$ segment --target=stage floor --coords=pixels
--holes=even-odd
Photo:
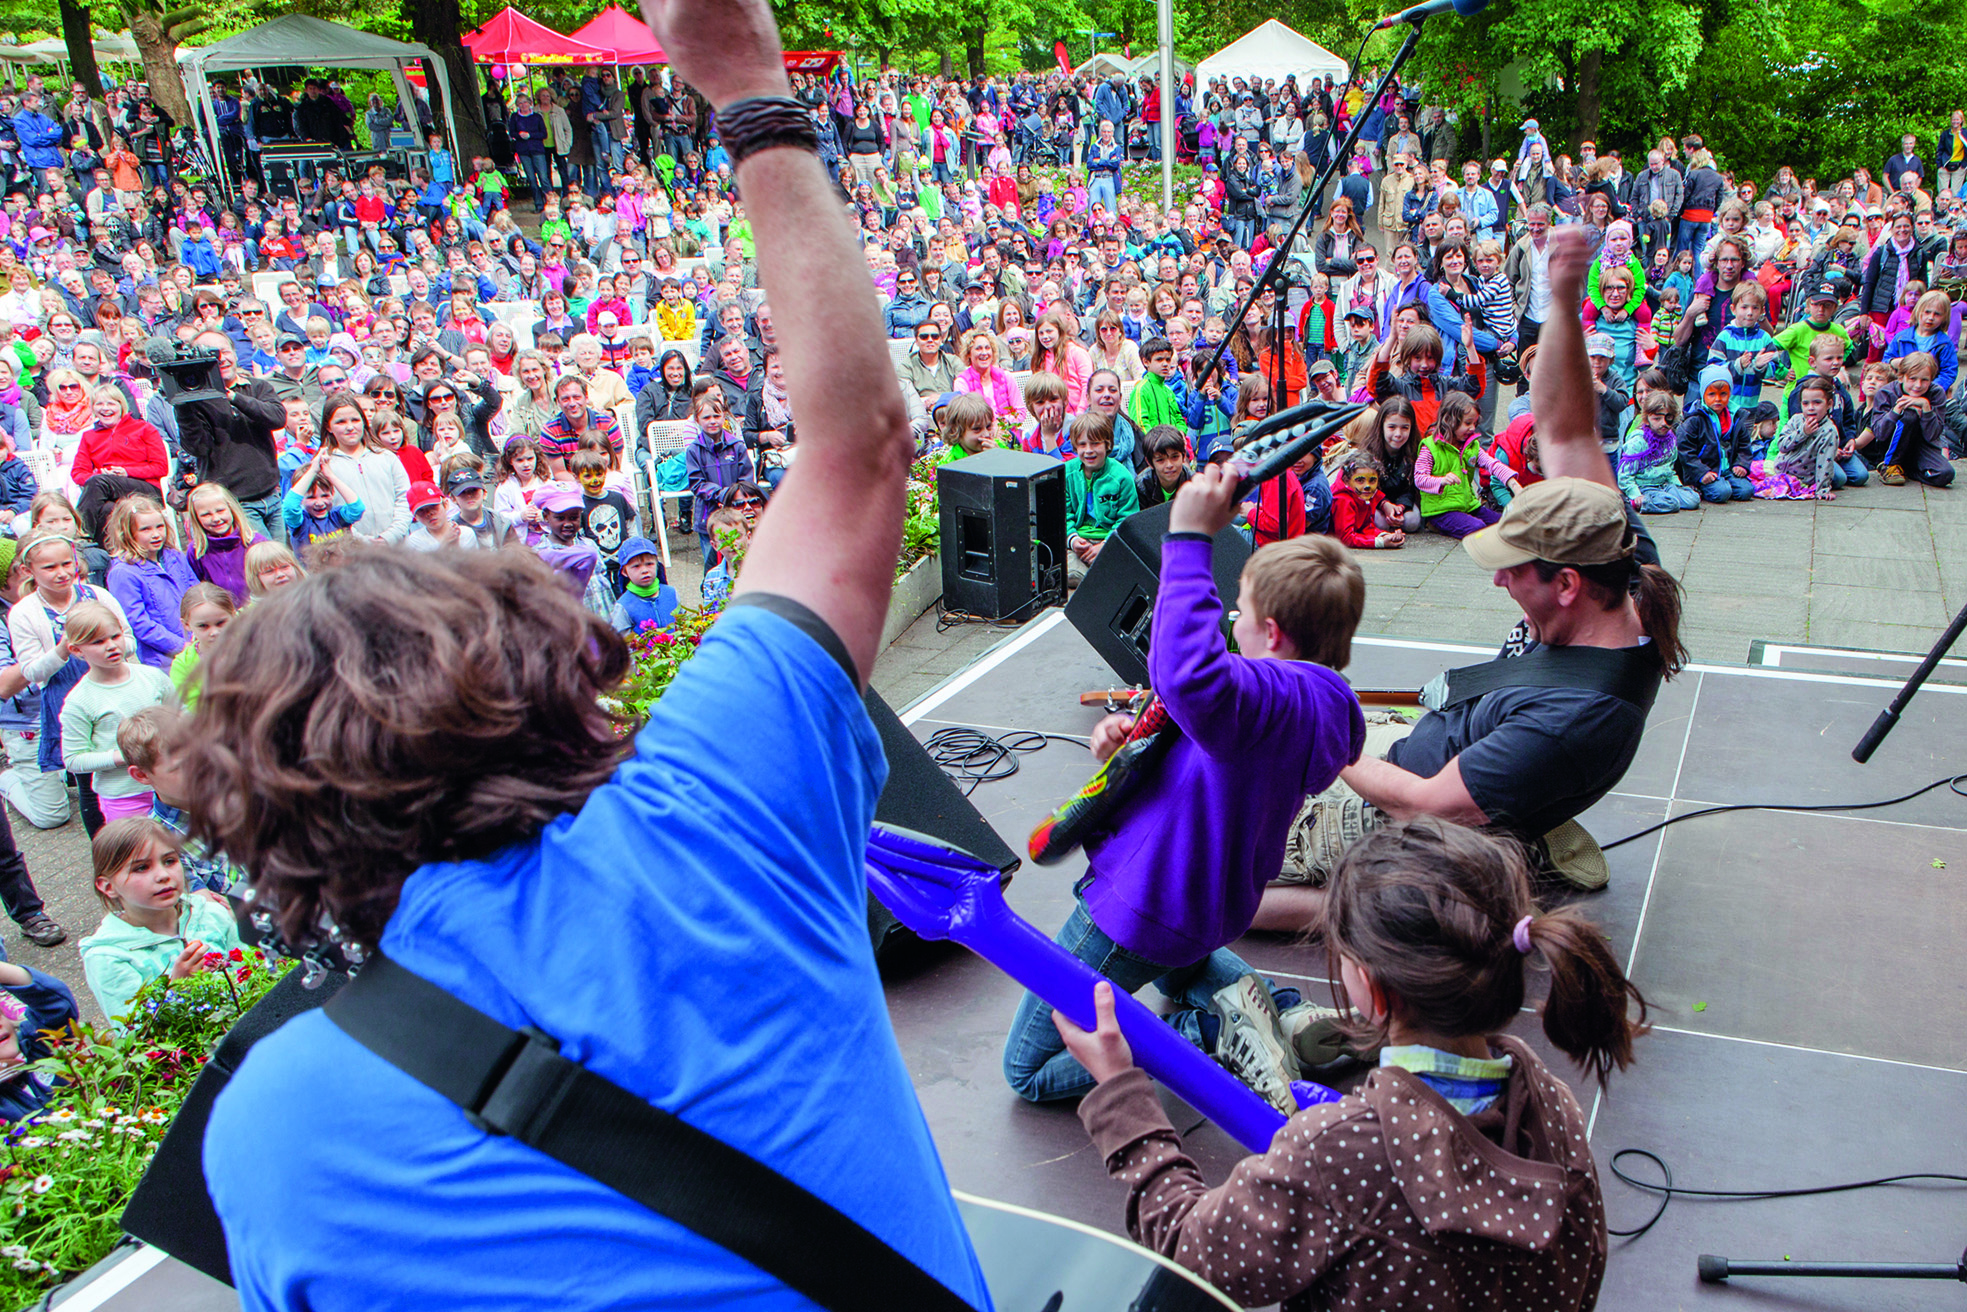
[[[1570,1079],[1587,1110],[1613,1228],[1635,1227],[1653,1212],[1654,1199],[1611,1178],[1610,1155],[1627,1146],[1659,1153],[1685,1188],[1796,1188],[1919,1170],[1967,1172],[1967,801],[1943,788],[1908,803],[1853,815],[1752,811],[1696,819],[1612,851],[1610,888],[1578,899],[1600,922],[1654,1009],[1655,1031],[1639,1043],[1637,1063],[1600,1093],[1549,1045],[1529,1013],[1513,1028]],[[1804,804],[1887,799],[1967,768],[1967,687],[1929,684],[1868,767],[1848,755],[1903,676],[1895,662],[1884,679],[1770,668],[1693,666],[1661,692],[1637,758],[1617,790],[1582,818],[1603,843],[1700,806],[1744,802]],[[1962,1292],[1947,1282],[1746,1280],[1732,1287],[1697,1283],[1697,1253],[1752,1259],[1956,1262],[1967,1239],[1967,1190],[1896,1189],[1746,1204],[1675,1200],[1658,1226],[1639,1240],[1614,1240],[1601,1307],[1651,1311],[1692,1305],[1866,1309],[1958,1308]],[[1121,1231],[1125,1188],[1109,1181],[1070,1109],[1024,1105],[1003,1082],[999,1055],[1019,992],[1004,975],[966,952],[946,951],[889,980],[892,1017],[954,1187]],[[1077,693],[1113,682],[1111,672],[1058,611],[1047,612],[902,712],[919,738],[948,725],[1086,735],[1103,712],[1076,705]],[[1084,781],[1093,759],[1072,743],[1052,741],[1005,780],[978,785],[971,798],[1016,852],[1037,820]],[[1349,676],[1361,687],[1417,687],[1442,669],[1486,658],[1494,649],[1375,636],[1357,641]],[[1022,867],[1007,894],[1012,906],[1047,933],[1064,922],[1083,859],[1054,868]],[[1319,997],[1328,987],[1322,949],[1260,934],[1236,945],[1258,967]],[[1208,1124],[1186,1138],[1208,1177],[1219,1182],[1241,1150]],[[1176,1105],[1178,1128],[1200,1119]]]

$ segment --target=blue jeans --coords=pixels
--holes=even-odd
[[[603,123],[598,121],[591,124],[592,142],[592,149],[596,164],[604,170],[611,165],[619,170],[619,159],[617,153],[619,145],[615,140],[609,128]]]
[[[549,187],[549,175],[548,158],[544,153],[536,154],[522,154],[518,156],[527,185],[532,194],[536,211],[543,209],[543,199]]]
[[[1834,459],[1832,467],[1832,489],[1841,488],[1845,486],[1865,486],[1869,480],[1869,469],[1860,456],[1853,455],[1840,460]]]
[[[1147,122],[1146,127],[1147,139],[1149,150],[1148,159],[1155,162],[1161,161],[1161,124],[1158,118]]]
[[[1719,504],[1731,501],[1746,501],[1753,497],[1753,486],[1749,479],[1735,476],[1731,473],[1721,473],[1713,482],[1703,484],[1698,491],[1701,499],[1707,502]]]
[[[1205,1048],[1200,1019],[1215,993],[1255,970],[1229,949],[1219,949],[1199,961],[1175,968],[1153,962],[1118,946],[1094,925],[1081,901],[1054,940],[1120,988],[1132,993],[1152,981],[1164,995],[1185,1006],[1168,1019],[1187,1039]],[[1097,1083],[1066,1050],[1052,1019],[1053,1008],[1026,992],[1012,1023],[1002,1060],[1005,1077],[1017,1095],[1034,1103],[1082,1097]]]
[[[1100,171],[1093,174],[1089,186],[1089,208],[1092,203],[1104,202],[1108,216],[1111,217],[1117,214],[1117,195],[1114,175],[1105,171]]]
[[[282,509],[283,498],[278,491],[258,500],[240,500],[240,507],[249,521],[253,522],[261,534],[276,542],[286,542],[286,529]]]
[[[1674,255],[1684,249],[1692,249],[1698,266],[1701,253],[1713,229],[1713,222],[1694,222],[1684,219],[1678,220],[1673,249]]]
[[[1692,488],[1677,484],[1668,486],[1643,489],[1640,508],[1642,514],[1673,513],[1697,508],[1700,503],[1700,496]]]

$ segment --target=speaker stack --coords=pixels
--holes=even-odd
[[[997,449],[943,465],[938,471],[944,607],[991,620],[1023,620],[1044,606],[1064,601],[1066,587],[1065,466],[1054,458],[1030,453]]]

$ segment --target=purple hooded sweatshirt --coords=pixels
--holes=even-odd
[[[1132,953],[1171,967],[1189,964],[1238,938],[1248,930],[1266,885],[1281,869],[1288,830],[1307,797],[1328,787],[1363,751],[1366,728],[1356,695],[1336,671],[1307,661],[1249,658],[1229,653],[1220,628],[1222,613],[1211,571],[1211,542],[1198,535],[1175,535],[1164,544],[1149,660],[1152,685],[1182,732],[1159,768],[1125,810],[1114,831],[1086,843],[1093,877],[1083,896],[1090,915],[1102,932]]]

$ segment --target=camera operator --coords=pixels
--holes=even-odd
[[[272,434],[286,423],[285,409],[270,384],[241,374],[232,341],[224,332],[210,331],[193,338],[194,349],[215,351],[219,357],[219,378],[229,398],[180,403],[177,411],[182,449],[197,461],[200,480],[218,483],[231,491],[254,526],[271,540],[284,540],[284,526],[281,520],[277,453]]]

